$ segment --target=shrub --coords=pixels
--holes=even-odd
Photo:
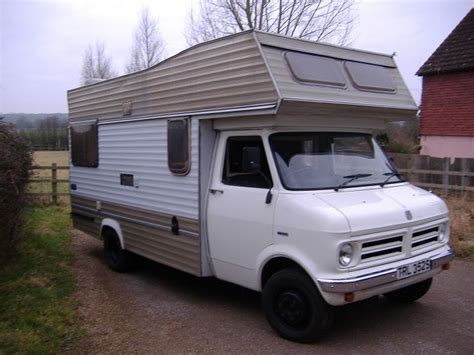
[[[0,123],[0,214],[1,218],[0,229],[0,266],[8,260],[16,251],[20,238],[20,228],[22,224],[22,213],[27,203],[26,192],[27,185],[31,174],[32,160],[32,151],[30,145],[18,135],[12,125]]]
[[[450,212],[451,236],[450,243],[455,250],[456,254],[461,257],[468,257],[470,256],[474,258],[474,201],[467,195],[460,197],[448,197],[446,199]]]
[[[420,148],[418,137],[418,128],[419,122],[416,120],[412,122],[394,122],[387,125],[386,129],[378,133],[376,137],[379,144],[383,147],[385,151],[393,153],[418,154],[421,147]]]

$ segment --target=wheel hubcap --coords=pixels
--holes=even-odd
[[[277,303],[277,310],[279,315],[285,322],[291,326],[295,326],[300,325],[304,322],[306,318],[308,313],[308,309],[307,305],[303,296],[300,292],[296,291],[285,291],[278,296]]]

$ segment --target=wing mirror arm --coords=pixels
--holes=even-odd
[[[270,188],[266,196],[265,203],[267,204],[271,204],[273,195],[272,196],[272,192]]]

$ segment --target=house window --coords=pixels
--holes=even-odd
[[[73,166],[86,167],[98,167],[98,131],[97,122],[72,125],[70,130],[71,138],[71,158]]]
[[[255,136],[246,136],[244,137],[232,137],[227,140],[226,150],[222,182],[227,185],[270,189],[273,184],[264,148],[261,137]]]
[[[173,174],[183,176],[188,174],[191,168],[190,151],[190,119],[177,119],[168,121],[168,134],[167,138],[168,160],[168,165],[170,170]]]

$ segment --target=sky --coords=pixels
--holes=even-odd
[[[184,35],[187,13],[198,0],[0,0],[0,113],[24,112],[29,113],[46,113],[67,112],[66,91],[79,86],[81,65],[84,52],[88,45],[100,41],[104,41],[107,54],[111,57],[114,68],[122,75],[129,57],[134,33],[141,9],[147,5],[152,15],[159,18],[160,31],[166,45],[165,53],[167,57],[187,48]],[[384,53],[396,53],[395,59],[414,98],[418,103],[421,93],[421,79],[414,75],[417,70],[474,5],[474,0],[356,0],[353,10],[356,18],[351,46],[355,48]]]

